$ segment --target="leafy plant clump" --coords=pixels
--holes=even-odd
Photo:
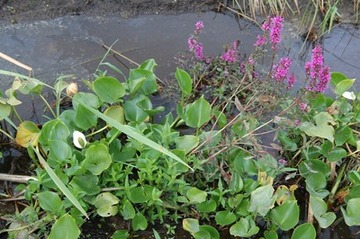
[[[14,215],[7,216],[8,228],[0,232],[8,232],[10,238],[26,237],[79,238],[84,220],[97,216],[104,217],[119,216],[129,223],[115,232],[111,238],[128,238],[136,232],[145,230],[158,223],[165,226],[169,238],[176,233],[170,223],[178,223],[195,238],[220,238],[220,230],[237,237],[277,238],[280,231],[288,232],[291,238],[316,238],[316,228],[328,228],[342,218],[348,226],[360,225],[358,210],[360,203],[360,182],[358,157],[360,146],[358,123],[360,109],[359,96],[350,90],[354,82],[343,74],[331,71],[324,61],[319,44],[313,50],[311,60],[305,65],[306,77],[305,83],[298,91],[293,89],[296,79],[291,70],[291,58],[277,56],[281,40],[282,16],[266,19],[262,26],[264,33],[257,38],[253,53],[247,57],[241,56],[241,48],[237,41],[226,48],[224,54],[211,58],[204,54],[200,36],[204,26],[201,21],[196,24],[194,33],[189,37],[189,52],[177,57],[182,63],[175,72],[180,98],[174,114],[162,106],[154,107],[150,97],[159,90],[154,71],[157,63],[151,58],[130,71],[128,77],[124,77],[120,70],[102,59],[93,81],[85,81],[89,91],[79,92],[76,85],[60,77],[53,88],[33,78],[4,71],[0,74],[15,76],[12,86],[1,95],[0,118],[16,131],[1,129],[13,142],[26,149],[36,168],[32,179],[16,188],[17,195],[24,195],[26,207]],[[18,93],[44,100],[50,114],[39,125],[27,120],[23,121],[15,109],[21,104]],[[55,104],[48,103],[42,95],[46,87],[55,93]],[[264,134],[272,134],[276,140],[271,145],[271,150],[261,142]],[[324,94],[330,81],[336,96],[332,98]],[[308,208],[306,218],[301,218],[300,209],[301,202]],[[120,74],[111,76],[104,70],[109,66]],[[163,116],[160,123],[153,120],[160,112]],[[264,59],[272,62],[267,66],[262,63]],[[153,229],[155,238],[160,238],[159,233]],[[65,100],[72,103],[68,106],[62,105]]]

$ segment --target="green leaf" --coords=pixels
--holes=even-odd
[[[325,201],[318,197],[310,196],[310,206],[313,212],[314,216],[318,222],[321,228],[326,228],[330,226],[335,220],[336,219],[336,215],[332,212],[327,212],[327,205]]]
[[[122,215],[125,220],[133,219],[135,217],[135,213],[136,213],[134,208],[132,204],[127,200],[126,200],[122,207]]]
[[[73,96],[73,107],[75,111],[75,122],[76,126],[84,130],[86,130],[97,125],[97,116],[89,111],[89,108],[94,108],[96,109],[100,107],[101,103],[100,99],[95,95],[96,94],[80,92]]]
[[[342,73],[340,72],[331,72],[331,80],[330,82],[333,87],[334,87],[339,83],[344,80],[348,79],[349,78]]]
[[[175,140],[176,148],[182,150],[184,150],[186,154],[190,152],[193,149],[198,146],[199,142],[199,137],[198,137],[194,135],[183,135],[185,136],[177,137]]]
[[[284,150],[288,150],[292,152],[296,151],[297,149],[297,145],[292,139],[288,137],[286,132],[284,130],[280,130],[277,138],[279,139],[282,144],[282,146]]]
[[[315,239],[316,237],[316,231],[313,225],[309,223],[305,223],[296,227],[291,237],[291,239]]]
[[[195,128],[199,128],[204,124],[210,120],[211,116],[211,107],[209,103],[205,100],[203,96],[202,97],[198,99],[194,102],[186,107],[186,113],[185,122],[187,126]]]
[[[72,156],[72,150],[70,146],[66,143],[62,141],[56,140],[53,140],[49,141],[49,147],[50,151],[49,153],[49,157],[61,162],[64,161]]]
[[[274,190],[272,186],[272,185],[269,184],[264,186],[259,187],[251,193],[251,196],[249,210],[251,212],[255,212],[261,215],[261,216],[265,216],[271,208],[273,208],[275,200],[275,197],[273,197]]]
[[[81,102],[79,102],[79,103],[91,112],[108,123],[108,124],[117,129],[121,131],[125,134],[154,149],[168,156],[178,162],[184,165],[193,171],[193,170],[190,166],[177,156],[173,153],[166,149],[162,146],[149,139],[141,134],[137,133],[134,128],[131,127],[127,125],[124,125],[118,122],[96,110],[92,108]]]
[[[63,142],[67,143],[70,132],[66,124],[60,119],[56,119],[48,121],[44,124],[41,130],[41,135],[39,139],[41,144],[44,145],[49,145],[49,141],[54,140],[62,141]]]
[[[200,226],[199,227],[199,231],[195,233],[191,234],[193,235],[195,239],[203,239],[207,238],[212,239],[220,239],[220,235],[218,231],[213,227],[208,225],[202,225]]]
[[[124,105],[125,115],[126,119],[130,121],[141,122],[145,121],[149,116],[147,112],[144,110],[151,109],[152,109],[152,105],[150,99],[144,95],[140,95],[130,100],[127,100]]]
[[[287,231],[291,229],[296,226],[299,220],[299,206],[298,206],[296,201],[292,200],[287,201],[281,205],[271,210],[271,218],[275,224],[277,224],[281,230],[286,231]]]
[[[109,192],[105,192],[98,195],[95,200],[94,205],[97,209],[97,213],[102,217],[107,217],[116,215],[118,211],[118,209],[117,205],[119,202],[120,201],[116,196]]]
[[[156,75],[151,71],[146,69],[142,69],[140,65],[140,67],[136,69],[131,69],[129,75],[129,79],[128,81],[130,82],[134,80],[144,79],[146,79],[141,82],[141,86],[140,91],[141,92],[146,96],[156,92],[158,87],[157,84],[156,79]]]
[[[236,215],[232,212],[228,210],[224,210],[226,211],[218,211],[215,216],[215,219],[216,223],[222,226],[228,225],[234,223],[236,219]]]
[[[184,220],[183,218],[182,225],[183,229],[191,233],[195,233],[199,231],[200,229],[199,225],[199,221],[197,219],[189,218],[185,218]]]
[[[144,203],[151,199],[152,189],[152,187],[148,186],[147,187],[139,186],[138,187],[134,187],[129,190],[129,194],[128,196],[132,203]]]
[[[185,71],[179,68],[177,68],[175,74],[175,78],[176,78],[181,90],[183,95],[186,96],[187,96],[191,95],[192,89],[192,85],[193,83],[191,78],[189,74]]]
[[[111,237],[111,239],[128,239],[130,235],[128,231],[126,230],[119,230],[115,231]]]
[[[75,239],[79,238],[80,234],[80,230],[77,225],[74,218],[67,214],[65,214],[57,220],[55,222],[51,229],[51,230],[50,234],[48,238],[51,239],[60,239],[58,238],[67,239]]]
[[[306,183],[306,188],[310,195],[322,198],[325,198],[329,193],[329,191],[325,189],[327,183],[326,179],[324,175],[320,173],[316,173],[308,176],[305,181]]]
[[[195,187],[190,187],[186,193],[187,198],[189,199],[190,203],[201,203],[205,201],[207,196],[207,193],[204,191],[200,190]]]
[[[276,231],[272,230],[266,230],[264,233],[264,238],[267,239],[278,239],[278,235],[277,235]]]
[[[11,112],[11,106],[7,104],[0,103],[0,120],[2,120],[9,116]]]
[[[132,220],[132,226],[133,230],[137,231],[138,230],[146,230],[146,229],[148,225],[148,223],[144,215],[139,212],[138,212]]]
[[[81,175],[75,175],[72,179],[70,183],[71,186],[75,189],[80,192],[82,192],[87,195],[97,195],[101,190],[100,186],[98,185],[99,181],[99,178],[96,176],[90,173],[89,174]]]
[[[64,212],[64,205],[62,201],[58,195],[54,192],[48,191],[43,191],[45,192],[38,193],[37,196],[39,200],[40,206],[41,208],[47,212],[55,214],[60,215]]]
[[[340,96],[346,91],[354,84],[355,80],[356,79],[345,79],[336,84],[335,89],[335,93]]]
[[[236,223],[230,227],[230,234],[234,236],[243,237],[250,237],[257,234],[259,231],[259,227],[256,226],[254,220],[249,216],[250,217],[242,218]]]
[[[300,125],[300,129],[305,132],[308,136],[318,137],[327,139],[332,142],[334,141],[334,133],[335,133],[334,129],[331,125],[327,125],[330,123],[334,123],[333,117],[329,114],[325,112],[321,112],[314,117],[315,119],[316,125],[310,122],[304,122]]]
[[[329,165],[322,161],[317,159],[312,159],[310,160],[304,160],[299,166],[299,170],[301,175],[306,178],[311,175],[313,174],[320,173],[327,177],[329,176],[331,171]]]
[[[337,146],[341,146],[345,144],[353,134],[352,135],[352,131],[350,127],[346,125],[338,130],[336,130],[335,139],[335,145]]]
[[[95,145],[91,145],[86,151],[85,155],[85,159],[82,164],[83,167],[88,170],[95,175],[99,175],[105,170],[109,167],[112,162],[112,160],[107,147],[103,144],[99,144]]]
[[[212,199],[208,200],[207,200],[201,203],[196,204],[196,207],[199,212],[207,213],[212,212],[214,212],[215,211],[217,206],[215,201]]]
[[[337,147],[335,148],[324,156],[329,160],[329,161],[334,162],[341,160],[341,159],[346,157],[347,155],[347,151],[344,149],[340,147]]]
[[[346,211],[342,206],[341,208],[345,221],[345,223],[349,226],[359,226],[360,224],[360,213],[359,215],[360,209],[360,198],[353,198],[347,201]]]
[[[352,170],[348,172],[347,177],[349,181],[353,184],[358,185],[360,185],[360,173],[354,170]]]
[[[119,101],[125,94],[125,90],[121,83],[115,78],[107,76],[103,76],[98,78],[93,82],[93,89],[94,91],[100,99],[101,101],[106,102],[112,104]]]
[[[107,108],[104,112],[104,114],[117,121],[122,124],[126,123],[125,122],[124,115],[124,111],[122,107],[118,105],[114,105]]]

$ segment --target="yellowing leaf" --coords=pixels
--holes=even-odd
[[[21,146],[26,148],[31,145],[32,146],[37,146],[38,144],[38,140],[40,135],[40,131],[36,125],[36,124],[30,121],[24,121],[19,125],[15,140],[16,143]]]

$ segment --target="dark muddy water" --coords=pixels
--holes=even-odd
[[[41,21],[18,24],[10,26],[0,22],[0,51],[32,67],[35,77],[52,85],[60,74],[73,74],[73,80],[87,79],[91,77],[100,61],[106,52],[100,43],[111,45],[116,41],[113,49],[122,53],[136,62],[140,63],[149,58],[154,58],[158,64],[156,74],[162,79],[169,82],[172,78],[169,74],[175,71],[174,56],[178,53],[187,50],[187,37],[193,32],[195,21],[203,20],[205,26],[201,39],[205,48],[205,54],[213,56],[223,52],[223,46],[237,40],[241,41],[240,50],[245,54],[249,54],[252,50],[257,35],[261,33],[258,27],[244,21],[238,21],[234,17],[212,13],[200,14],[185,14],[174,16],[164,16],[158,15],[142,16],[132,19],[74,16],[60,18],[48,21]],[[360,75],[360,66],[358,58],[360,54],[360,30],[350,25],[344,25],[337,27],[323,38],[325,53],[325,60],[333,71],[341,71],[351,78],[355,78]],[[298,79],[304,78],[303,64],[309,57],[311,44],[304,44],[303,40],[297,35],[294,25],[287,23],[283,39],[283,47],[282,54],[291,56],[294,61],[293,70],[298,75]],[[356,238],[355,232],[357,228],[338,227],[334,230],[326,230],[320,238],[327,239]],[[41,103],[35,106],[29,101],[24,101],[20,113],[23,118],[41,121],[42,109]],[[15,151],[10,151],[0,158],[0,173],[9,173],[13,159],[22,157]],[[24,70],[0,58],[0,69],[26,74]],[[3,91],[11,85],[11,79],[0,76],[0,90]],[[124,60],[125,64],[130,67],[137,67]],[[299,79],[298,88],[303,83]],[[120,62],[112,61],[116,64],[120,66]],[[360,83],[355,86],[359,89]],[[80,84],[80,89],[85,87]]]

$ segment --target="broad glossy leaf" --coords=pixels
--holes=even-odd
[[[126,230],[119,230],[115,231],[111,237],[111,239],[128,239],[130,236],[129,232]]]
[[[128,196],[132,203],[144,203],[150,200],[152,195],[153,188],[150,186],[137,186],[139,187],[134,187],[129,190],[129,194]]]
[[[107,147],[103,144],[99,144],[95,145],[92,145],[87,149],[85,154],[85,158],[82,164],[83,167],[88,170],[95,175],[99,175],[100,174],[109,167],[112,162],[112,160]]]
[[[144,110],[151,109],[152,109],[152,105],[150,99],[144,95],[140,95],[130,100],[127,100],[124,105],[125,116],[128,121],[142,122],[146,120],[149,116],[147,112]]]
[[[125,94],[125,90],[120,81],[115,78],[107,76],[103,76],[96,79],[93,83],[93,89],[94,91],[103,102],[106,102],[111,104],[116,102],[120,100]]]
[[[186,193],[187,198],[189,199],[190,203],[201,203],[205,201],[207,196],[207,193],[205,191],[199,190],[199,189],[195,187],[190,187]]]
[[[144,69],[139,68],[135,69],[131,69],[129,75],[129,82],[133,80],[144,79],[141,83],[141,85],[139,91],[143,93],[144,95],[148,96],[157,91],[158,87],[156,79],[156,75],[151,71]]]
[[[333,87],[334,87],[339,83],[344,80],[348,79],[349,78],[342,73],[340,72],[331,72],[331,80],[330,82]]]
[[[30,121],[23,121],[18,127],[16,135],[15,142],[19,145],[25,148],[29,146],[37,146],[40,135],[40,131],[35,123],[34,123]]]
[[[346,157],[347,156],[347,152],[344,148],[338,147],[336,147],[325,155],[328,160],[332,162],[335,162],[340,160]]]
[[[204,124],[210,120],[211,116],[211,107],[209,103],[205,100],[203,96],[202,97],[198,99],[187,107],[186,110],[185,122],[187,126],[195,128],[199,128]]]
[[[352,131],[349,126],[346,125],[338,130],[336,130],[335,139],[335,145],[337,146],[341,146],[347,142],[352,136],[353,135]]]
[[[100,186],[98,185],[98,181],[99,181],[98,177],[94,175],[89,173],[90,174],[80,175],[75,175],[72,179],[70,183],[71,186],[78,191],[83,193],[86,195],[97,195],[101,190]]]
[[[270,218],[278,225],[281,230],[286,231],[290,230],[296,226],[299,220],[299,206],[298,206],[296,201],[294,200],[291,200],[287,201],[281,205],[271,210],[271,213]]]
[[[175,74],[175,78],[176,78],[183,95],[188,96],[191,94],[192,90],[192,80],[189,74],[185,71],[179,68],[177,68]]]
[[[272,185],[269,184],[264,186],[259,187],[251,193],[251,197],[249,209],[250,212],[255,212],[261,215],[261,216],[265,216],[269,211],[270,209],[274,207],[275,199],[274,195],[273,197],[274,190],[272,186]]]
[[[360,224],[360,213],[359,215],[360,209],[360,198],[353,198],[349,200],[348,199],[347,205],[345,210],[342,206],[341,208],[345,221],[345,223],[349,226],[359,226]]]
[[[300,129],[304,131],[308,136],[318,137],[327,139],[332,142],[334,141],[334,132],[335,132],[333,127],[327,124],[315,125],[310,122],[303,122],[300,127]]]
[[[109,192],[105,192],[98,195],[95,200],[94,205],[97,209],[97,213],[102,217],[107,217],[116,215],[118,211],[118,209],[117,205],[119,202],[120,201],[116,196]]]
[[[307,177],[313,174],[320,173],[327,177],[330,175],[330,167],[324,162],[320,160],[316,159],[312,159],[310,160],[304,160],[299,166],[299,170],[301,175],[306,178]]]
[[[124,219],[126,220],[133,219],[135,217],[135,213],[136,213],[134,208],[132,204],[127,200],[123,203],[121,212]]]
[[[346,91],[354,84],[355,80],[356,79],[344,79],[342,80],[336,84],[335,89],[335,93],[340,96],[341,95]]]
[[[100,107],[101,103],[101,102],[98,97],[94,94],[90,93],[78,92],[73,98],[73,107],[75,111],[75,124],[80,128],[84,130],[86,130],[97,125],[97,116],[87,109],[87,108],[88,107],[96,109]],[[87,107],[85,107],[84,105],[88,106]]]
[[[188,153],[197,146],[198,146],[199,142],[199,137],[198,137],[194,135],[183,135],[185,136],[177,137],[175,140],[176,147],[177,149],[184,150],[186,154]]]
[[[310,205],[313,212],[314,216],[318,222],[321,228],[326,228],[330,226],[335,220],[336,219],[336,215],[332,212],[327,212],[327,205],[325,201],[318,197],[310,196]]]
[[[41,130],[41,135],[39,141],[40,139],[41,144],[45,145],[49,145],[49,141],[54,140],[62,141],[66,143],[67,143],[70,132],[66,124],[60,119],[55,119],[49,121],[44,124]]]
[[[315,239],[316,237],[316,231],[313,225],[309,223],[305,223],[296,227],[291,237],[291,239]]]
[[[0,103],[0,120],[2,120],[5,118],[3,117],[8,117],[10,115],[11,111],[11,106],[7,104]]]
[[[199,231],[200,229],[199,225],[199,221],[197,219],[189,218],[185,218],[184,220],[183,218],[182,225],[183,229],[191,233],[195,233]]]
[[[250,237],[257,234],[259,231],[259,227],[256,226],[255,223],[251,217],[245,217],[247,218],[242,218],[236,223],[230,227],[230,234],[234,236],[243,237]]]
[[[278,234],[273,230],[266,230],[264,233],[264,235],[265,239],[278,239]]]
[[[67,239],[75,239],[79,238],[80,234],[80,230],[76,223],[74,218],[67,214],[65,214],[57,220],[55,222],[51,229],[50,236],[49,234],[49,239],[60,239],[58,238]]]
[[[213,227],[208,225],[203,225],[199,226],[199,231],[193,234],[194,238],[197,239],[203,239],[207,238],[212,239],[220,239],[220,235],[218,231]],[[204,234],[202,234],[199,233],[203,232]],[[204,235],[205,233],[206,236],[205,238]],[[210,237],[207,237],[208,235]]]
[[[326,179],[324,175],[320,173],[316,173],[308,176],[305,181],[306,183],[306,188],[310,195],[322,198],[325,198],[329,193],[329,191],[325,189],[327,183]]]
[[[124,116],[124,112],[123,108],[119,105],[115,105],[107,108],[104,112],[104,114],[117,121],[122,124],[126,123],[125,122]]]
[[[212,212],[214,212],[215,211],[217,206],[215,201],[212,199],[208,200],[207,200],[201,203],[196,204],[196,207],[199,212],[207,213]]]
[[[226,211],[218,211],[215,216],[215,219],[216,223],[222,226],[229,225],[236,221],[236,215],[232,212],[228,210],[224,210]]]
[[[37,196],[39,200],[40,206],[41,208],[47,212],[52,213],[57,215],[61,215],[64,211],[64,205],[62,201],[58,195],[54,192],[48,191],[43,191],[45,192],[38,193]]]
[[[49,151],[49,157],[61,162],[66,160],[70,158],[72,155],[72,150],[70,146],[66,143],[62,141],[58,140],[51,140],[48,142],[49,144],[50,153]]]
[[[360,173],[354,170],[352,170],[348,172],[347,177],[350,182],[356,185],[360,185]]]

